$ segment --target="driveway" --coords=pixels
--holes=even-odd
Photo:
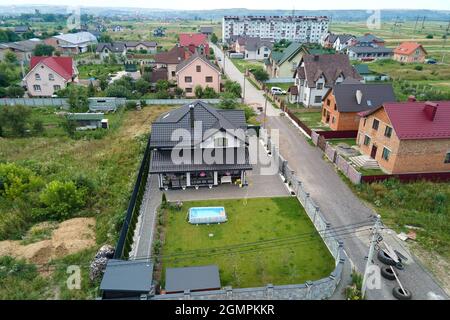
[[[333,165],[323,160],[323,155],[319,148],[311,146],[302,135],[299,129],[286,117],[279,117],[280,111],[267,103],[267,118],[266,125],[268,129],[279,129],[280,145],[280,152],[290,165],[320,208],[327,220],[334,226],[348,225],[362,221],[376,214],[373,210],[364,204],[350,189],[337,174]],[[415,299],[427,299],[429,291],[448,298],[443,290],[434,278],[413,256],[408,253],[410,257],[406,269],[400,273],[400,278],[403,284],[411,290]],[[344,239],[345,251],[351,262],[358,272],[363,273],[365,267],[370,239],[370,234],[366,233],[361,235]],[[245,102],[253,106],[264,106],[265,100],[263,93],[246,81]],[[383,281],[381,289],[367,290],[367,299],[393,299],[392,293],[393,282]],[[232,80],[237,81],[243,85],[244,77],[228,58],[226,58],[225,67],[225,72]],[[222,64],[224,60],[222,51],[216,46],[212,45],[215,55],[222,57]],[[394,237],[390,237],[389,244],[394,245],[398,248],[402,247],[401,244],[395,242]],[[407,248],[402,248],[406,254]],[[348,278],[343,280],[349,282]]]

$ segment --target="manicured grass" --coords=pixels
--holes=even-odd
[[[296,283],[302,283],[308,280],[315,280],[327,276],[334,269],[334,260],[297,199],[290,197],[273,198],[244,199],[234,200],[216,200],[184,202],[181,210],[167,208],[166,215],[165,240],[162,252],[163,270],[168,267],[178,267],[206,265],[215,264],[219,266],[222,286],[230,285],[234,287],[242,287],[263,286],[269,283],[277,285]],[[228,222],[218,225],[192,225],[187,222],[187,215],[189,207],[224,206],[228,217]],[[262,241],[277,238],[294,237],[302,234],[310,234],[306,237],[276,242],[257,243]],[[233,249],[221,250],[217,248],[226,246],[238,246]],[[190,254],[185,253],[193,250],[205,250],[200,253],[198,251]],[[174,254],[186,254],[177,258]],[[242,246],[249,243],[253,245]]]
[[[356,145],[356,138],[343,138],[341,139],[330,139],[326,141],[333,145],[338,145],[340,143],[344,143],[350,146],[352,146]]]
[[[291,109],[297,117],[309,127],[309,128],[314,129],[318,129],[326,131],[330,131],[329,127],[324,125],[321,121],[321,111],[319,110],[316,112],[303,112],[301,111],[305,108],[300,108],[296,109]]]
[[[294,85],[293,83],[266,83],[266,85],[270,88],[274,87],[278,87],[287,92],[290,87]]]
[[[264,65],[262,62],[258,61],[251,60],[237,59],[231,59],[231,60],[236,67],[237,67],[240,72],[244,73],[246,70],[247,69],[252,69],[260,67],[264,67]]]

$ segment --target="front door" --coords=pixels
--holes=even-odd
[[[375,159],[377,151],[377,146],[373,145],[371,151],[371,158]]]

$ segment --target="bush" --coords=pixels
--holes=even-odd
[[[238,82],[229,80],[226,80],[224,84],[224,92],[232,94],[235,98],[240,98],[242,94],[242,90],[241,86]]]
[[[41,192],[40,197],[41,202],[47,207],[49,214],[46,214],[46,218],[61,219],[68,218],[74,211],[83,207],[86,201],[86,188],[77,188],[74,182],[70,181],[68,182],[63,182],[55,180],[48,183],[43,191]]]
[[[236,109],[238,106],[239,105],[234,96],[235,95],[233,95],[229,93],[224,93],[221,98],[218,106],[224,109]]]
[[[127,110],[131,110],[136,109],[137,103],[134,101],[127,101],[126,104],[126,108]]]
[[[105,93],[107,97],[119,97],[126,98],[128,99],[132,97],[132,93],[130,89],[129,89],[123,85],[117,84],[112,84],[106,88]]]
[[[419,65],[415,66],[414,69],[418,71],[422,71],[423,70],[423,66]]]
[[[44,127],[42,120],[38,119],[37,119],[33,121],[32,126],[32,130],[33,134],[38,135],[42,134],[44,131],[45,130]]]
[[[217,97],[218,95],[214,89],[210,87],[206,87],[203,92],[202,97],[206,99],[213,99]]]
[[[9,128],[13,135],[18,136],[24,136],[26,132],[27,128],[27,123],[30,116],[31,112],[30,108],[20,105],[15,106],[5,106],[0,109],[0,127],[5,128]]]
[[[194,89],[194,91],[196,98],[202,98],[203,96],[203,88],[199,85],[197,85]]]
[[[42,185],[42,180],[34,174],[31,170],[13,163],[0,163],[0,196],[11,199],[15,199],[21,197],[24,193],[37,188]]]
[[[269,79],[269,75],[264,69],[259,67],[260,68],[255,68],[252,72],[256,80],[261,81],[259,82],[264,82],[268,80]]]
[[[433,39],[434,38],[433,34],[428,34],[426,37],[426,39]]]

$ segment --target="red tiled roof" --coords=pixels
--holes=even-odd
[[[30,69],[33,69],[37,64],[42,63],[48,67],[67,80],[71,79],[74,74],[73,61],[71,57],[56,57],[36,56],[32,56],[30,63]]]
[[[191,56],[191,53],[183,47],[181,46],[175,46],[167,52],[163,52],[161,53],[155,54],[154,59],[156,63],[169,64],[177,64],[183,61]]]
[[[426,54],[426,52],[422,45],[416,42],[404,42],[394,49],[394,54],[408,55],[412,54],[415,50],[421,47],[424,51]]]
[[[181,46],[183,46],[187,47],[190,45],[195,45],[196,47],[201,45],[203,44],[204,45],[208,43],[206,35],[199,33],[191,33],[187,34],[183,33],[179,35],[179,41]]]
[[[384,108],[399,139],[446,139],[450,138],[450,101],[437,101],[435,102],[408,102],[386,103],[381,107],[365,113],[364,116],[372,114],[381,108]]]

